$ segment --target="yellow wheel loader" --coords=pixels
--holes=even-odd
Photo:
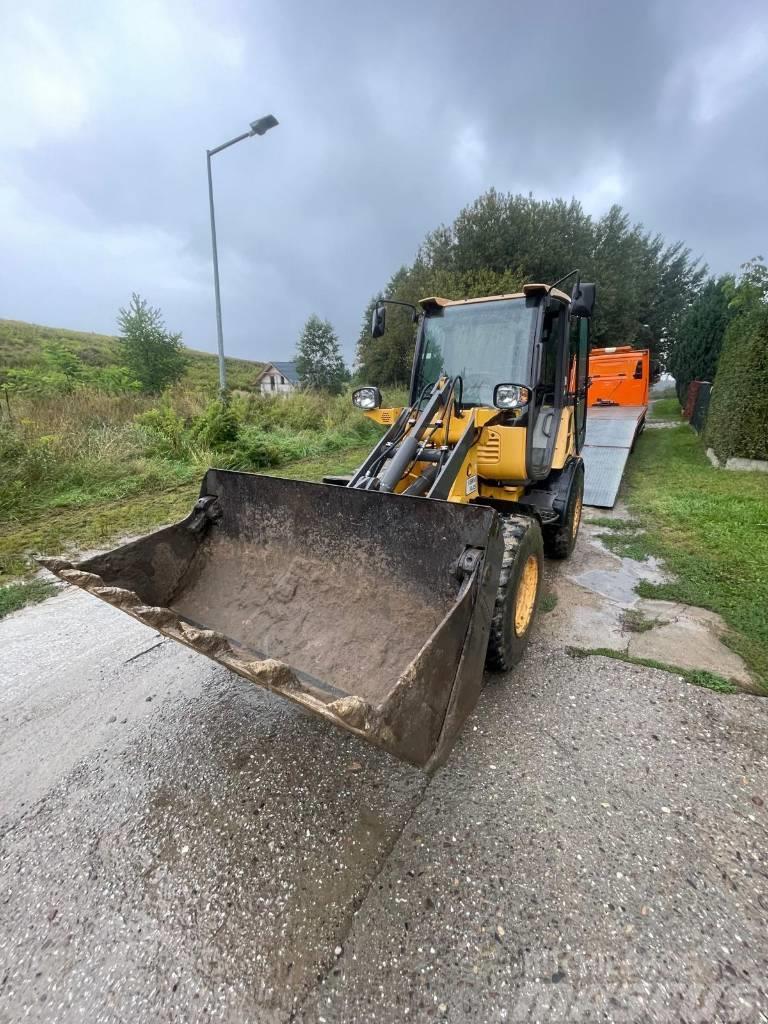
[[[543,552],[561,559],[571,553],[579,526],[583,488],[582,448],[587,412],[588,331],[596,290],[577,278],[571,297],[555,285],[528,284],[521,293],[460,301],[429,297],[412,309],[417,334],[408,407],[384,409],[377,387],[358,388],[353,403],[388,429],[354,475],[317,484],[216,469],[207,470],[195,508],[184,521],[78,564],[56,559],[40,560],[54,573],[261,686],[409,762],[430,768],[442,762],[480,693],[484,666],[506,672],[519,661],[531,631],[540,594]],[[377,338],[386,329],[386,299],[373,312],[372,333]]]

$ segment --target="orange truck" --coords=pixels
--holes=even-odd
[[[650,376],[650,352],[646,349],[635,349],[630,346],[619,346],[592,349],[589,356],[589,368],[590,384],[588,392],[588,406],[616,406],[647,407],[648,403]]]
[[[592,349],[589,354],[588,411],[585,442],[582,451],[585,470],[584,504],[600,508],[612,508],[616,500],[626,464],[636,439],[645,426],[651,375],[651,363],[649,349],[634,349],[630,345]]]

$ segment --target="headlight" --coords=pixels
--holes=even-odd
[[[528,388],[513,384],[503,383],[496,386],[494,390],[493,402],[496,407],[500,409],[510,409],[519,408],[527,404],[530,399],[530,392]]]
[[[372,410],[380,407],[382,400],[381,393],[377,387],[363,387],[354,391],[352,397],[352,401],[355,406],[363,410]]]

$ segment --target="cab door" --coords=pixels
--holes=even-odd
[[[587,399],[589,360],[589,319],[573,317],[571,321],[570,328],[569,363],[569,389],[574,405],[575,442],[577,453],[582,449],[585,440],[588,404]]]
[[[527,455],[528,475],[531,480],[541,480],[549,474],[560,424],[561,414],[567,391],[566,379],[567,374],[565,353],[567,338],[566,331],[567,313],[564,306],[558,303],[543,312],[543,322],[538,349],[536,378],[537,383],[533,390],[528,429],[528,448]]]

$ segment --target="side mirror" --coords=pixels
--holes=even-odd
[[[386,307],[382,305],[374,307],[371,318],[371,333],[372,337],[377,338],[381,337],[385,333],[386,325]]]
[[[584,318],[590,318],[593,314],[596,297],[596,284],[582,282],[574,286],[571,299],[571,315],[575,317]]]

